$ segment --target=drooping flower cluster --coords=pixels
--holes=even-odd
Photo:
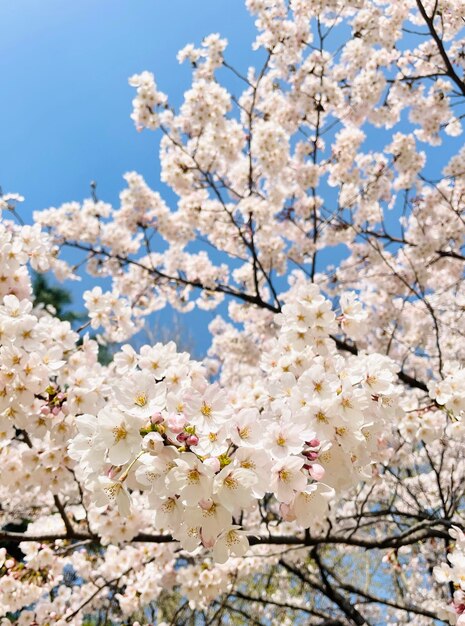
[[[465,536],[463,532],[460,528],[453,526],[449,533],[455,544],[453,549],[447,557],[448,563],[444,562],[434,568],[434,575],[436,580],[440,583],[452,583],[455,588],[452,604],[443,607],[443,613],[440,617],[448,620],[450,624],[460,626],[465,625]]]
[[[457,419],[461,419],[465,408],[465,370],[457,363],[452,363],[444,373],[444,378],[431,384],[430,389],[430,397],[440,405],[442,405]]]
[[[60,402],[50,386],[51,380],[55,378],[65,363],[64,354],[74,348],[78,336],[72,330],[69,322],[63,322],[40,309],[34,309],[31,300],[31,282],[27,264],[42,271],[56,266],[49,239],[37,225],[17,227],[7,221],[1,221],[0,226],[0,264],[4,277],[0,281],[0,440],[0,447],[4,449],[15,435],[15,428],[43,436],[56,437],[61,448],[66,441],[67,429],[60,431]],[[17,479],[34,481],[37,477],[30,475],[27,479],[18,472],[17,459],[10,457],[5,458],[6,470],[0,479],[1,484],[8,484]],[[53,399],[51,405],[46,404],[47,399]],[[63,455],[64,449],[58,455]]]

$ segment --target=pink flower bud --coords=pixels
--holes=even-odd
[[[48,415],[50,413],[50,409],[48,405],[43,405],[40,409],[40,414],[43,415]]]
[[[59,414],[61,409],[60,408],[55,406],[52,410],[52,414],[56,416],[57,415]]]
[[[319,447],[320,445],[320,440],[315,438],[308,442],[305,443],[310,447]]]
[[[163,418],[160,412],[156,412],[158,413],[153,414],[150,419],[151,424],[154,425],[161,423],[163,420]]]
[[[15,563],[14,559],[10,559],[12,558],[8,559],[7,559],[4,564],[7,569],[12,569],[10,568],[14,567]]]
[[[176,438],[178,442],[183,443],[185,442],[188,437],[188,436],[186,433],[182,432],[178,434]]]
[[[310,475],[314,480],[318,481],[322,479],[325,473],[325,471],[324,467],[319,464],[315,463],[314,463],[309,470]]]
[[[210,498],[206,498],[208,499],[203,499],[199,501],[199,505],[202,509],[207,511],[211,509],[213,502],[214,501]]]
[[[199,440],[199,438],[195,435],[189,435],[186,440],[186,443],[190,446],[195,446],[198,444]]]
[[[215,473],[219,472],[221,468],[220,461],[215,457],[209,457],[203,461],[203,464],[210,468],[214,473]]]
[[[310,461],[315,461],[318,457],[318,453],[314,451],[307,451],[303,453],[306,458]]]
[[[63,401],[65,398],[65,394],[63,392],[59,392],[56,397],[59,401]]]

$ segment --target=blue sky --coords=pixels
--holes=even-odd
[[[4,92],[0,102],[2,149],[0,153],[0,183],[5,191],[16,190],[26,196],[26,203],[22,210],[27,212],[88,196],[90,180],[97,180],[101,198],[115,202],[123,183],[121,177],[124,172],[134,169],[142,173],[150,184],[157,185],[159,173],[157,139],[152,132],[137,133],[129,117],[134,90],[127,85],[128,76],[146,69],[153,71],[160,87],[176,105],[189,85],[190,68],[178,65],[176,52],[188,42],[200,42],[202,37],[212,32],[219,32],[231,40],[230,60],[243,66],[252,60],[251,45],[254,35],[253,19],[247,13],[242,0],[87,0],[72,3],[62,0],[3,0],[0,4],[0,22],[3,28],[0,43],[0,67]]]
[[[146,69],[154,72],[158,84],[176,106],[181,102],[183,93],[190,85],[191,68],[176,61],[176,53],[187,43],[199,43],[205,35],[218,31],[229,40],[228,60],[244,69],[254,61],[251,45],[255,35],[253,20],[241,0],[82,0],[74,3],[62,0],[1,0],[0,7],[2,34],[0,41],[0,68],[3,90],[0,106],[1,134],[0,167],[0,184],[5,192],[16,191],[27,198],[20,210],[28,222],[33,211],[89,196],[89,181],[97,180],[99,198],[116,204],[123,185],[122,174],[133,169],[140,172],[151,186],[159,189],[158,136],[148,131],[137,133],[130,117],[134,90],[128,86],[128,76]],[[216,313],[197,312],[181,319],[195,337],[199,354],[208,346],[208,339],[203,330]],[[169,324],[169,315],[163,314],[159,323]]]

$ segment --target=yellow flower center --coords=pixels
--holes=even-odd
[[[226,538],[226,545],[231,546],[237,543],[238,543],[239,539],[238,535],[235,530],[232,530],[227,533]]]
[[[190,484],[196,484],[198,483],[200,478],[200,474],[198,470],[196,469],[192,469],[188,472],[187,476],[187,479]]]
[[[169,498],[163,503],[162,508],[162,510],[167,513],[172,512],[176,507],[176,502],[173,498]]]
[[[353,406],[350,399],[345,397],[346,398],[342,398],[341,403],[342,407],[346,409],[349,408],[353,408]]]
[[[206,417],[211,417],[212,413],[212,407],[204,402],[203,403],[200,409],[201,413]]]
[[[230,474],[224,480],[224,485],[229,489],[236,489],[238,485],[238,483],[236,479]]]
[[[114,439],[114,443],[116,444],[120,441],[126,438],[128,433],[126,429],[123,425],[119,425],[119,426],[113,429]]]
[[[322,411],[318,411],[315,416],[315,417],[318,422],[324,423],[328,424],[328,420],[326,416]]]
[[[134,402],[137,406],[142,407],[146,406],[147,402],[147,394],[144,392],[141,393],[135,397]]]
[[[118,483],[118,482],[104,488],[104,490],[110,500],[114,500],[117,496],[122,487],[121,483]]]
[[[255,469],[256,467],[255,463],[251,460],[250,459],[246,459],[242,461],[240,465],[242,468],[249,469]]]
[[[250,434],[250,430],[249,427],[241,427],[243,428],[238,428],[238,433],[240,438],[242,439],[246,439],[248,438]]]

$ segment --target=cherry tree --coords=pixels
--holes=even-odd
[[[465,522],[464,518],[465,304],[465,154],[459,143],[465,96],[464,0],[246,0],[257,27],[255,68],[234,68],[228,61],[227,41],[216,33],[180,51],[178,61],[192,65],[193,79],[177,111],[147,70],[128,79],[134,90],[132,118],[138,130],[160,137],[161,178],[177,200],[169,204],[135,172],[127,173],[117,208],[95,197],[35,212],[33,225],[23,224],[19,194],[0,197],[0,540],[0,626],[112,624],[310,624],[314,626],[465,623]],[[171,342],[134,347],[133,337],[167,304],[180,312],[217,309],[207,356],[199,363]],[[95,286],[82,294],[89,319],[79,328],[34,302],[30,271],[52,272],[59,281],[76,279],[77,265],[95,279]],[[108,366],[98,362],[98,345],[112,342],[119,346]]]

